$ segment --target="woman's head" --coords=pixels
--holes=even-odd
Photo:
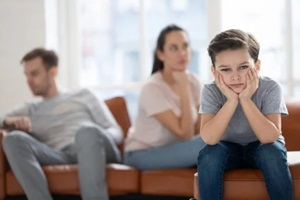
[[[162,30],[159,35],[156,46],[154,54],[154,61],[152,70],[152,74],[158,71],[164,70],[165,66],[172,68],[175,70],[181,70],[185,69],[189,62],[190,58],[190,50],[188,38],[187,34],[185,30],[178,26],[174,25],[169,25]]]

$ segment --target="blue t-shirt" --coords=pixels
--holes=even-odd
[[[264,115],[271,114],[279,113],[282,115],[288,115],[288,112],[285,103],[282,91],[280,84],[276,81],[268,77],[259,76],[259,84],[258,88],[251,98],[254,103],[257,107]],[[239,104],[236,109],[229,123],[221,140],[223,141],[227,141],[245,145],[251,142],[257,141],[258,139],[252,129],[246,117],[240,104]],[[204,85],[202,92],[201,98],[200,111],[201,114],[214,114],[218,113],[227,100],[225,96],[221,92],[217,86],[214,81]],[[279,140],[284,143],[284,139],[281,133]]]

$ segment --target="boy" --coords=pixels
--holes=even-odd
[[[287,115],[287,109],[284,102],[281,88],[278,82],[267,77],[258,76],[261,62],[258,58],[260,48],[258,43],[252,35],[236,29],[232,29],[220,33],[211,41],[208,48],[208,52],[212,62],[211,70],[215,78],[214,82],[205,85],[202,92],[200,109],[201,117],[201,127],[200,132],[201,136],[207,145],[199,152],[198,163],[198,187],[201,200],[210,200],[223,199],[223,176],[225,170],[247,167],[250,168],[259,168],[262,172],[265,178],[266,186],[270,199],[287,200],[293,200],[293,189],[290,171],[288,167],[284,139],[281,133],[281,115]]]

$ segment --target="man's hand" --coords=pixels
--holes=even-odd
[[[30,133],[32,130],[31,120],[27,117],[25,116],[21,116],[23,117],[9,117],[5,118],[4,123],[4,124],[10,128],[16,129],[19,130]]]
[[[253,68],[251,68],[248,72],[246,76],[246,83],[247,83],[246,87],[239,95],[239,99],[242,100],[247,99],[251,99],[252,95],[254,94],[258,87],[259,82],[258,75],[255,69]]]

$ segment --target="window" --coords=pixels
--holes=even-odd
[[[58,47],[62,46],[63,59],[66,66],[73,66],[66,69],[64,75],[72,79],[67,86],[88,87],[96,89],[104,97],[115,95],[126,95],[131,117],[135,117],[139,92],[143,83],[150,75],[152,65],[153,53],[157,37],[161,29],[170,23],[174,23],[186,29],[190,38],[192,50],[192,57],[190,65],[190,70],[196,73],[203,83],[211,79],[210,68],[211,63],[206,50],[208,43],[216,33],[231,28],[238,28],[254,33],[261,45],[260,59],[262,60],[261,74],[278,79],[282,84],[286,96],[300,96],[300,67],[300,60],[295,56],[300,54],[300,40],[298,36],[300,32],[300,13],[296,11],[300,10],[300,2],[296,0],[206,0],[90,0],[63,1],[57,1],[59,9],[58,14],[60,39]]]
[[[158,35],[161,29],[169,24],[174,23],[186,29],[190,37],[192,49],[192,57],[190,66],[190,70],[198,74],[202,73],[201,63],[206,54],[205,49],[207,38],[207,31],[203,31],[203,26],[206,22],[205,5],[205,1],[200,0],[155,0],[151,1],[129,0],[78,0],[78,13],[79,35],[81,43],[80,53],[81,61],[79,65],[79,78],[80,86],[85,87],[92,87],[99,88],[100,93],[105,96],[117,95],[118,94],[125,95],[129,103],[129,109],[133,118],[136,110],[139,91],[143,81],[150,76],[152,66],[154,49]]]

